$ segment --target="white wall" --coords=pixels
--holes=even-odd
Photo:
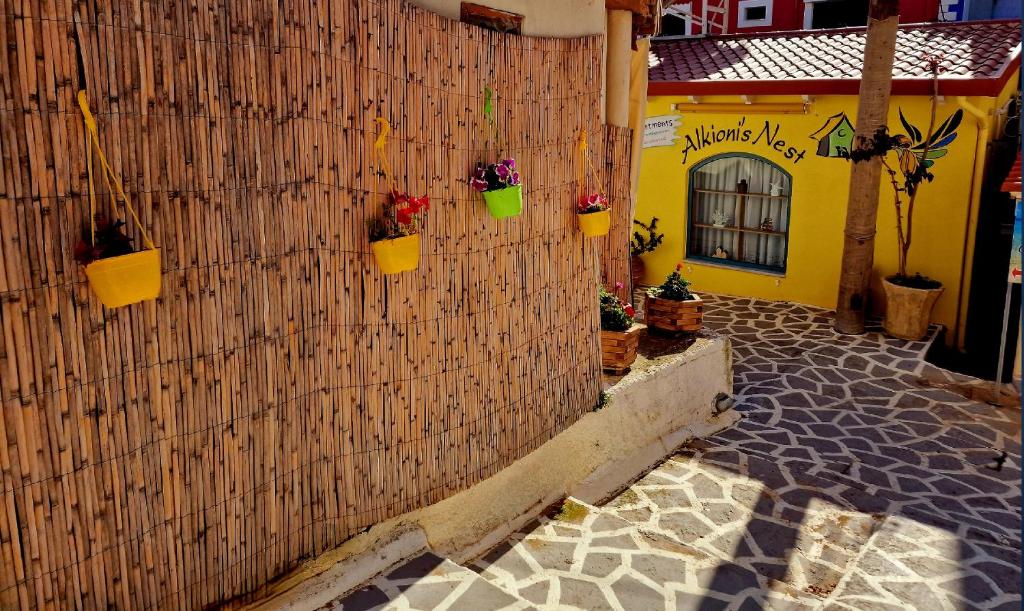
[[[577,37],[587,35],[603,34],[605,27],[605,9],[604,0],[472,0],[478,4],[523,15],[523,34],[528,36],[549,37]],[[461,0],[410,0],[411,3],[456,20],[459,18]]]

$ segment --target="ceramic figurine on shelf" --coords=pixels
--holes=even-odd
[[[772,217],[766,217],[761,223],[759,228],[763,231],[770,232],[774,231],[774,226]]]
[[[777,183],[769,183],[770,191],[770,196],[777,197],[782,195],[782,185]]]
[[[730,217],[723,210],[719,208],[714,211],[711,216],[712,223],[714,227],[724,227],[730,224]]]
[[[724,259],[728,259],[730,253],[720,245],[716,247],[714,253],[710,256],[713,258]]]

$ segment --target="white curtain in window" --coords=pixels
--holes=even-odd
[[[786,234],[788,230],[790,182],[786,174],[772,164],[760,159],[739,155],[717,158],[703,165],[693,173],[689,226],[689,254],[711,258],[719,247],[728,253],[728,260],[779,269],[785,267]],[[701,226],[714,224],[716,211],[728,217],[727,229]],[[747,191],[741,214],[738,192],[741,179],[747,182]],[[770,217],[774,234],[757,232]],[[772,198],[773,187],[782,196]],[[755,230],[741,232],[735,229]]]

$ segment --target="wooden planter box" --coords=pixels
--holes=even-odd
[[[635,360],[641,331],[647,327],[635,323],[629,330],[622,332],[602,330],[600,338],[603,368],[615,373],[622,373],[628,370]]]
[[[645,300],[645,321],[647,325],[653,328],[671,333],[699,331],[702,327],[703,315],[703,302],[698,295],[693,295],[694,300],[678,301],[648,296]]]

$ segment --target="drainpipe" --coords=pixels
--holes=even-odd
[[[957,105],[967,113],[974,117],[978,128],[976,139],[974,167],[971,178],[970,195],[967,212],[967,221],[965,225],[964,244],[961,261],[960,272],[960,289],[958,297],[955,322],[957,326],[954,332],[954,338],[955,346],[960,350],[964,350],[964,339],[966,323],[967,300],[969,296],[969,283],[965,281],[967,263],[970,251],[975,241],[972,232],[972,221],[974,214],[974,202],[980,199],[990,126],[987,113],[970,103],[965,96],[956,96]]]

